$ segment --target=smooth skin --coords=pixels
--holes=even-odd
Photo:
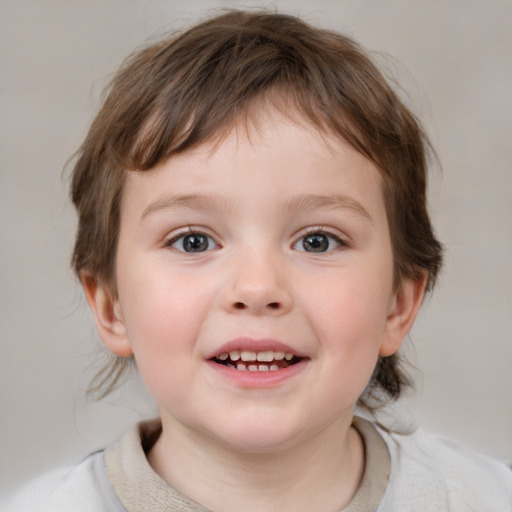
[[[116,265],[116,293],[84,272],[83,284],[101,336],[112,352],[121,356],[134,355],[142,377],[159,407],[164,431],[147,458],[157,473],[183,493],[214,511],[338,511],[346,505],[357,490],[364,467],[364,448],[351,424],[355,405],[368,382],[379,356],[395,354],[413,323],[423,297],[425,280],[404,280],[397,291],[393,286],[393,257],[381,176],[375,165],[338,137],[320,132],[306,123],[294,123],[275,111],[260,118],[257,127],[233,129],[219,144],[206,144],[172,158],[148,172],[128,174],[121,203],[121,225]],[[245,342],[251,345],[281,343],[301,357],[299,365],[288,376],[272,381],[258,375],[249,383],[211,360],[228,344]]]

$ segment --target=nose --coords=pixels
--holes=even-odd
[[[248,251],[239,255],[236,262],[231,267],[231,282],[226,283],[223,301],[225,309],[232,313],[247,313],[255,315],[264,315],[279,316],[287,313],[292,309],[293,301],[287,285],[287,279],[285,270],[276,257],[271,257],[255,253],[255,251]]]

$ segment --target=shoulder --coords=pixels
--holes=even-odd
[[[381,432],[390,453],[392,463],[390,479],[386,498],[397,503],[409,503],[407,510],[433,510],[463,512],[475,511],[500,512],[512,509],[512,472],[504,465],[446,438],[428,432],[422,429],[418,429],[412,433],[404,434]],[[396,507],[392,510],[402,510]],[[412,503],[416,504],[411,508]]]
[[[40,512],[89,512],[93,510],[97,512],[126,512],[116,496],[109,482],[105,467],[103,452],[98,452],[89,456],[75,467],[56,470],[46,473],[21,488],[0,507],[3,512],[32,512],[36,510]]]

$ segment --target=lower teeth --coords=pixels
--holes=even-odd
[[[234,364],[228,363],[225,365],[230,368],[236,369],[240,371],[262,372],[265,371],[276,371],[280,369],[279,365],[274,364],[270,365],[263,365],[251,364],[247,365],[243,363]]]

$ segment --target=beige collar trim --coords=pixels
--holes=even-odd
[[[167,483],[151,468],[145,454],[158,438],[161,432],[161,424],[158,419],[141,423],[124,435],[120,442],[105,451],[105,460],[108,477],[119,499],[128,512],[137,512],[142,510],[184,512],[209,512],[206,508],[180,493]],[[384,441],[372,423],[356,416],[353,425],[362,438],[365,448],[365,469],[360,486],[349,504],[342,512],[375,512],[384,495],[390,474],[390,456]]]

